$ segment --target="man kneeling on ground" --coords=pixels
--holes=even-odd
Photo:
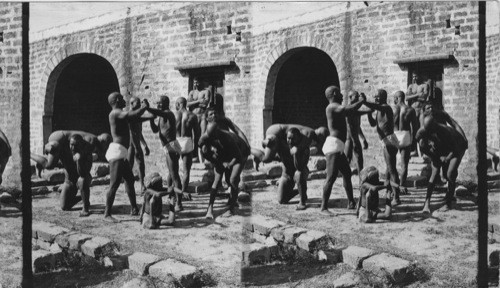
[[[172,195],[174,190],[177,193],[183,193],[180,189],[173,187],[169,187],[166,191],[163,187],[163,181],[161,176],[157,173],[153,173],[147,180],[143,203],[140,215],[140,221],[142,226],[147,229],[157,229],[160,225],[171,226],[174,224],[175,218],[174,204],[171,202],[174,197],[168,197],[166,205],[169,212],[168,216],[162,215],[162,197],[166,195]]]
[[[382,214],[378,207],[379,205],[379,196],[378,191],[388,188],[383,183],[379,181],[379,172],[374,166],[370,166],[363,169],[359,174],[361,182],[360,187],[360,197],[358,203],[358,209],[357,213],[359,221],[363,223],[373,223],[377,219],[382,219],[386,220],[390,219],[392,207],[390,193],[385,193],[390,197],[386,197],[386,209]]]

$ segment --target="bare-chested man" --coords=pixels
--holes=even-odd
[[[60,161],[64,169],[65,175],[65,181],[60,187],[61,194],[60,197],[60,206],[62,210],[70,210],[74,205],[80,201],[80,197],[76,197],[77,191],[77,182],[80,177],[86,178],[86,175],[80,174],[77,169],[73,154],[70,148],[70,141],[73,135],[81,135],[86,144],[84,145],[90,147],[91,151],[96,151],[96,147],[100,147],[107,146],[107,141],[106,137],[99,138],[89,132],[65,130],[54,131],[49,137],[47,143],[44,147],[44,153],[48,156],[44,156],[31,153],[31,159],[36,162],[39,178],[41,174],[42,169],[52,169],[56,167]],[[101,143],[101,141],[105,141],[105,143]]]
[[[290,154],[292,157],[294,166],[296,170],[294,174],[294,182],[297,183],[298,190],[299,196],[299,203],[296,208],[298,210],[306,210],[307,192],[307,181],[309,170],[307,166],[309,159],[310,155],[310,151],[309,147],[300,143],[307,142],[306,137],[301,133],[299,129],[295,127],[292,127],[287,130],[287,143],[290,149]]]
[[[12,154],[12,152],[10,144],[7,138],[4,133],[0,130],[0,186],[2,183],[2,176],[9,159]]]
[[[82,199],[83,205],[82,211],[80,213],[80,217],[86,217],[90,215],[90,188],[91,178],[90,171],[92,167],[92,157],[93,147],[87,142],[84,139],[80,134],[73,134],[70,138],[69,146],[73,157],[73,161],[75,162],[77,174],[78,174],[77,187],[80,193]]]
[[[418,73],[413,72],[412,77],[412,83],[408,87],[406,95],[406,99],[408,103],[415,111],[417,119],[420,119],[422,109],[424,102],[429,101],[429,96],[431,92],[430,90],[430,86],[428,82],[422,82],[420,77]],[[418,156],[417,147],[415,140],[412,144],[412,151],[411,156]],[[415,139],[415,135],[421,124],[418,120],[416,128],[413,132],[413,139]]]
[[[136,202],[134,183],[134,176],[132,172],[132,168],[127,158],[128,154],[128,150],[130,143],[130,123],[137,121],[150,105],[144,99],[140,108],[136,110],[124,111],[125,105],[125,101],[122,95],[117,92],[113,92],[108,96],[108,101],[112,109],[109,115],[109,120],[113,142],[109,146],[106,156],[110,166],[110,187],[106,197],[105,220],[113,222],[120,222],[112,216],[111,212],[116,192],[121,182],[122,178],[125,180],[125,190],[131,204],[131,215],[139,215],[139,209]]]
[[[360,101],[352,103],[347,106],[342,106],[343,96],[338,87],[332,85],[325,89],[325,95],[329,103],[326,109],[327,124],[330,133],[323,146],[322,150],[326,158],[327,177],[323,189],[321,209],[321,214],[329,216],[333,215],[328,209],[328,203],[331,193],[332,188],[340,170],[342,174],[343,180],[343,185],[347,195],[348,201],[348,209],[355,209],[356,205],[353,195],[353,190],[351,180],[352,173],[346,156],[344,153],[345,147],[345,143],[347,136],[347,131],[346,116],[355,114],[365,100],[363,93]]]
[[[392,108],[387,103],[387,92],[380,88],[375,96],[375,103],[369,102],[366,101],[366,96],[362,95],[361,97],[365,100],[364,105],[373,110],[377,110],[375,120],[372,114],[368,114],[368,119],[371,126],[376,128],[378,134],[384,148],[384,159],[386,163],[388,177],[392,183],[400,183],[398,173],[396,167],[396,159],[399,147],[398,139],[394,133],[394,116]],[[391,185],[392,194],[393,198],[392,205],[395,206],[400,204],[400,190],[395,185]]]
[[[190,176],[190,172],[192,164],[193,153],[195,146],[199,139],[200,135],[200,131],[197,115],[186,109],[187,101],[185,97],[179,97],[176,101],[175,105],[176,109],[174,113],[176,120],[177,139],[181,148],[181,153],[180,153],[182,160],[184,173],[181,180],[182,193],[187,193]],[[171,180],[170,174],[169,179]]]
[[[391,106],[394,116],[394,133],[398,140],[400,156],[401,156],[401,172],[399,185],[403,187],[407,178],[408,170],[408,165],[410,158],[411,148],[413,141],[413,137],[416,133],[414,132],[419,125],[415,110],[411,107],[405,104],[405,94],[401,91],[394,92],[394,105]]]
[[[235,214],[235,209],[237,206],[237,201],[238,189],[241,173],[250,154],[248,147],[244,141],[237,135],[226,130],[220,129],[215,121],[210,121],[207,126],[207,131],[201,136],[199,144],[203,153],[207,160],[211,162],[214,166],[215,178],[212,187],[210,196],[209,205],[206,216],[207,219],[213,219],[213,207],[217,193],[217,188],[224,174],[227,183],[230,188],[230,197],[228,202],[229,210],[227,216],[231,216]]]
[[[160,140],[162,144],[170,177],[172,178],[173,186],[179,189],[181,188],[181,183],[179,173],[179,161],[182,149],[176,137],[177,135],[177,129],[176,118],[173,112],[169,109],[170,103],[168,96],[160,96],[159,102],[157,102],[157,108],[159,109],[148,108],[148,111],[154,115],[159,117],[158,125],[155,124],[154,120],[150,120],[152,132],[158,133]],[[183,210],[182,201],[182,194],[176,194],[176,200],[175,211],[178,212]]]
[[[291,128],[297,128],[304,137],[301,137],[300,143],[294,145],[300,153],[304,153],[304,149],[308,149],[313,141],[318,141],[318,137],[313,129],[305,126],[293,124],[273,124],[267,129],[265,139],[261,142],[265,152],[258,156],[260,162],[268,163],[274,160],[277,154],[282,164],[283,169],[281,177],[278,182],[278,204],[285,204],[298,194],[297,190],[293,190],[295,183],[297,168],[295,165],[294,160],[290,152],[290,148],[287,142],[287,131]],[[301,187],[299,190],[306,191],[306,187]],[[257,153],[251,153],[257,158]],[[300,180],[297,184],[300,185]]]
[[[430,201],[436,181],[436,179],[442,165],[447,165],[446,174],[448,182],[448,187],[445,199],[447,207],[451,208],[454,197],[456,183],[456,179],[458,175],[458,168],[461,162],[463,156],[468,147],[467,139],[454,128],[442,123],[436,119],[441,116],[440,111],[436,111],[432,104],[428,103],[424,105],[423,116],[423,125],[417,133],[417,141],[419,141],[421,151],[430,157],[432,161],[432,171],[427,190],[426,199],[424,205],[423,212],[430,213]]]
[[[139,179],[141,186],[141,190],[143,193],[146,189],[144,182],[145,172],[145,163],[144,156],[150,153],[149,149],[142,133],[142,122],[153,119],[154,117],[142,117],[135,121],[130,121],[130,135],[131,141],[130,146],[128,150],[128,160],[132,169],[134,165],[134,159],[137,163],[139,168]],[[130,102],[130,108],[132,111],[137,110],[141,108],[140,103],[140,99],[136,97],[131,97]],[[144,153],[140,144],[144,145],[145,152]]]
[[[162,197],[176,193],[182,193],[179,189],[172,187],[165,189],[163,187],[163,181],[161,176],[157,173],[149,174],[146,185],[147,189],[144,194],[143,199],[143,204],[141,208],[140,216],[139,220],[144,228],[149,229],[157,229],[161,225],[170,226],[174,225],[175,217],[174,205],[171,203],[172,197],[168,197],[165,205],[168,212],[168,216],[163,215],[162,211],[163,209]]]
[[[367,142],[360,125],[361,120],[361,116],[364,114],[370,113],[370,111],[356,111],[346,117],[347,123],[347,138],[345,144],[345,154],[347,157],[348,163],[351,163],[353,153],[356,158],[356,165],[358,174],[363,168],[363,149],[368,149],[368,142]],[[359,92],[351,90],[348,95],[349,104],[359,102]],[[360,138],[363,142],[363,146],[361,145]]]
[[[196,77],[193,80],[193,90],[189,91],[187,102],[187,106],[189,110],[195,113],[198,119],[198,124],[200,128],[200,133],[202,134],[205,132],[207,123],[206,114],[206,110],[211,102],[212,98],[211,91],[205,88],[202,80]],[[199,154],[199,160],[201,164],[203,161],[201,154]],[[195,148],[198,152],[197,146]],[[199,143],[195,143],[196,145]]]

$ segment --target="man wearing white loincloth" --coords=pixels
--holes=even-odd
[[[109,115],[110,128],[113,141],[109,146],[105,156],[109,162],[110,170],[110,187],[107,193],[106,198],[105,219],[114,222],[120,222],[111,216],[112,207],[117,190],[123,177],[125,181],[125,190],[129,198],[132,208],[131,215],[139,215],[139,209],[136,203],[134,184],[134,176],[132,172],[132,168],[127,158],[128,154],[128,150],[130,143],[130,123],[139,119],[149,106],[147,101],[143,99],[140,109],[128,111],[122,111],[125,106],[125,101],[122,95],[117,92],[113,92],[108,96],[108,101],[112,109]]]
[[[321,213],[330,216],[333,214],[328,210],[328,203],[332,188],[339,171],[342,173],[343,183],[348,199],[348,209],[355,209],[356,204],[353,197],[353,190],[351,180],[351,170],[344,151],[347,134],[346,116],[353,114],[359,109],[364,102],[366,98],[362,97],[360,101],[352,103],[346,107],[342,105],[343,96],[337,86],[329,86],[325,91],[325,95],[329,103],[326,109],[327,122],[329,131],[329,135],[324,144],[322,150],[326,158],[327,177],[324,185],[321,209]]]

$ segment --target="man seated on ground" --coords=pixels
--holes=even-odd
[[[287,130],[287,142],[290,149],[290,153],[292,157],[295,170],[293,181],[297,184],[299,196],[299,203],[296,209],[299,210],[306,210],[307,192],[307,180],[309,172],[308,166],[307,168],[310,155],[310,151],[309,147],[305,145],[301,145],[302,142],[307,141],[305,136],[301,134],[298,128],[292,127]]]
[[[387,92],[380,88],[374,98],[376,103],[368,102],[366,100],[366,96],[362,95],[361,98],[365,100],[364,105],[373,110],[376,110],[376,115],[374,120],[372,114],[368,114],[368,119],[371,126],[376,128],[378,134],[384,149],[384,158],[387,169],[386,172],[391,183],[400,183],[398,173],[396,167],[396,159],[399,147],[398,139],[394,133],[394,117],[392,108],[387,103]],[[393,185],[391,185],[392,189],[393,199],[392,206],[400,205],[400,190]]]
[[[498,172],[498,165],[500,161],[500,149],[496,149],[492,147],[487,146],[487,153],[493,156],[492,157],[492,158],[494,170]]]
[[[346,119],[347,115],[354,114],[361,107],[366,98],[361,98],[361,100],[346,106],[342,105],[343,95],[338,87],[332,85],[325,89],[325,96],[329,103],[326,109],[326,115],[329,134],[323,146],[322,150],[326,158],[326,164],[327,176],[323,187],[323,191],[321,209],[321,214],[328,216],[333,216],[334,214],[328,210],[328,203],[334,183],[335,183],[339,170],[342,174],[343,180],[343,184],[348,200],[347,209],[355,209],[356,204],[354,200],[351,178],[352,173],[346,155],[344,154],[345,148],[345,143],[347,136],[347,123]]]
[[[171,194],[176,193],[183,193],[180,189],[173,187],[168,187],[168,189],[164,189],[162,177],[157,173],[153,173],[152,175],[148,175],[148,179],[146,179],[146,189],[144,193],[143,204],[141,208],[140,217],[139,222],[140,220],[142,226],[147,229],[157,229],[160,225],[169,226],[173,226],[175,219],[175,215],[174,206],[172,202],[175,197]],[[165,204],[169,213],[168,216],[162,214],[163,205],[162,200],[162,196],[169,196]]]
[[[85,142],[85,146],[91,151],[95,151],[97,145],[102,146],[103,142],[98,142],[101,140],[107,141],[105,137],[100,139],[91,133],[80,131],[59,130],[54,132],[49,136],[48,141],[44,148],[44,153],[48,156],[44,156],[31,153],[31,159],[36,162],[39,177],[42,169],[52,169],[56,167],[60,161],[64,169],[65,175],[64,183],[60,187],[61,194],[60,199],[60,205],[62,210],[69,210],[80,201],[81,198],[76,196],[77,192],[77,182],[80,176],[84,178],[87,176],[78,173],[76,163],[73,157],[73,154],[70,148],[70,140],[73,135],[80,135]]]
[[[276,160],[276,155],[278,155],[279,159],[282,163],[283,168],[281,177],[278,182],[278,204],[285,204],[298,194],[298,190],[293,189],[295,185],[294,180],[296,169],[287,141],[287,131],[291,128],[296,128],[303,135],[302,139],[297,145],[297,150],[302,151],[309,148],[313,140],[319,140],[314,130],[305,126],[293,124],[273,124],[267,129],[265,139],[261,142],[265,152],[254,149],[260,152],[260,154],[251,152],[255,158],[264,163],[268,163]]]
[[[213,219],[213,207],[219,184],[222,179],[222,175],[225,175],[226,182],[230,188],[230,197],[228,202],[229,210],[225,216],[231,216],[235,214],[237,206],[238,186],[240,181],[240,177],[247,159],[250,154],[248,147],[244,141],[236,134],[220,129],[215,122],[208,122],[206,133],[200,138],[199,145],[205,158],[214,165],[215,179],[213,183],[210,195],[209,205],[206,217],[208,219]]]
[[[424,114],[423,124],[417,133],[416,139],[419,143],[422,152],[431,158],[432,162],[432,170],[427,189],[427,193],[423,211],[425,213],[430,213],[430,200],[436,183],[436,179],[442,165],[447,165],[446,174],[448,181],[448,188],[445,198],[447,209],[452,209],[452,203],[455,199],[454,197],[457,175],[458,177],[458,168],[468,146],[467,141],[456,129],[438,122],[434,117],[432,104],[428,103],[424,105],[423,115]]]
[[[77,188],[79,191],[82,199],[83,205],[82,211],[80,213],[80,217],[86,217],[90,215],[90,188],[91,178],[90,172],[92,165],[92,152],[93,150],[90,144],[84,140],[82,136],[78,134],[71,135],[69,146],[70,144],[70,149],[73,156],[73,160],[76,165],[76,169],[78,176],[77,184]]]
[[[379,191],[388,188],[379,179],[379,172],[374,166],[370,166],[363,169],[360,173],[360,197],[358,203],[357,215],[360,222],[365,223],[373,223],[377,219],[381,219],[386,220],[390,219],[391,213],[391,201],[390,197],[386,198],[385,204],[386,208],[382,214],[379,208]],[[387,197],[391,193],[386,193]]]
[[[12,152],[11,147],[7,138],[4,133],[0,130],[0,186],[2,183],[2,176],[9,159],[12,154]]]

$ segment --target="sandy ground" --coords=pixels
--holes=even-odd
[[[21,246],[22,236],[22,213],[16,208],[2,203],[0,210],[0,271],[0,286],[5,287],[15,287],[19,286],[21,282],[22,264],[22,250]]]

